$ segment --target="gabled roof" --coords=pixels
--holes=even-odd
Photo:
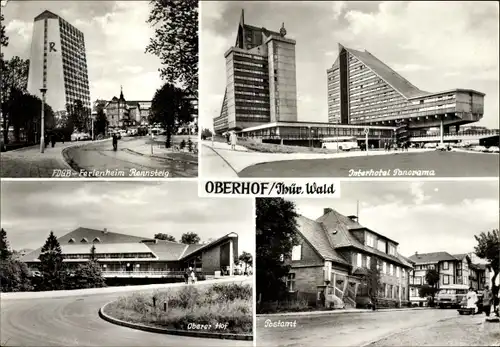
[[[443,261],[455,261],[458,259],[446,252],[434,252],[432,253],[424,253],[422,254],[418,253],[413,255],[409,257],[407,257],[417,265],[422,264],[430,264],[437,263]]]
[[[59,17],[59,16],[50,11],[46,10],[36,16],[34,20],[36,21],[46,19],[58,19]]]
[[[453,254],[452,256],[456,258],[458,260],[462,260],[466,258],[470,259],[469,255],[465,253],[463,254]]]
[[[316,222],[321,223],[327,232],[327,236],[332,246],[337,249],[345,247],[353,247],[364,251],[401,265],[408,267],[412,267],[412,265],[397,253],[395,256],[390,255],[375,248],[370,247],[363,244],[352,234],[352,230],[359,229],[367,229],[365,227],[332,209],[331,210],[316,220]]]
[[[339,52],[344,49],[354,56],[383,80],[403,96],[407,99],[415,97],[430,95],[430,93],[421,90],[412,84],[406,79],[399,74],[384,63],[369,52],[365,50],[364,52],[348,48],[345,47],[339,44]]]
[[[320,223],[302,216],[300,216],[296,219],[297,225],[298,233],[307,241],[320,256],[326,260],[331,260],[341,264],[350,265],[332,246],[329,241],[325,231]]]
[[[232,232],[232,233],[227,234],[209,243],[205,244],[194,244],[188,245],[188,247],[185,251],[181,256],[182,259],[186,258],[193,255],[199,251],[216,245],[232,238],[238,238],[238,236],[236,233]]]

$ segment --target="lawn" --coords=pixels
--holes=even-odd
[[[188,286],[166,290],[157,291],[153,294],[136,293],[130,296],[123,297],[107,305],[104,313],[121,320],[167,329],[184,330],[223,333],[247,334],[252,333],[253,325],[253,297],[251,284],[215,284],[203,287]]]
[[[328,149],[320,148],[314,148],[302,146],[295,146],[263,143],[251,139],[239,138],[237,144],[246,148],[252,151],[266,153],[323,153],[321,154],[337,153],[337,150]]]

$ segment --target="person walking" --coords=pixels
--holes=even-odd
[[[112,139],[113,146],[113,150],[116,151],[117,149],[118,138],[116,134],[113,134]]]
[[[185,270],[183,276],[184,274],[184,278],[185,284],[189,284],[189,275],[187,270]]]
[[[235,132],[232,132],[231,135],[231,149],[234,150],[235,150],[235,148],[237,141],[237,136]]]
[[[55,134],[51,134],[50,139],[51,143],[51,147],[55,147],[56,139],[56,138]]]
[[[191,282],[192,284],[196,283],[196,275],[193,269],[191,268],[190,267],[191,271]]]
[[[486,321],[490,315],[491,311],[491,306],[493,302],[493,295],[487,284],[483,292],[483,304],[482,302],[483,310],[486,315],[486,319],[485,317]]]

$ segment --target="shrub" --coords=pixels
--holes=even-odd
[[[186,146],[186,141],[183,139],[180,144],[179,147],[181,150],[185,148]]]
[[[194,151],[193,150],[193,142],[190,140],[192,139],[188,139],[187,145],[189,153],[190,152]]]

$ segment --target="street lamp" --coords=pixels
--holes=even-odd
[[[41,88],[40,90],[42,94],[42,100],[41,119],[41,125],[40,144],[40,152],[43,153],[44,153],[45,143],[44,138],[45,136],[44,131],[45,133],[44,120],[45,114],[44,110],[45,104],[45,95],[47,91],[47,88]]]

